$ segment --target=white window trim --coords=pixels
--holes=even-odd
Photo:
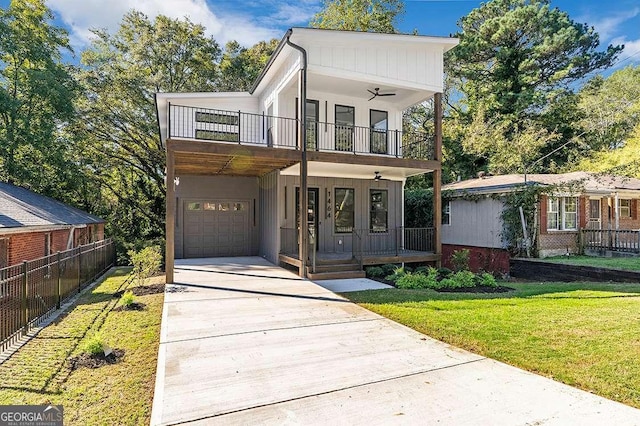
[[[626,218],[628,219],[632,217],[632,200],[628,198],[619,198],[618,201],[618,213],[620,218]],[[622,206],[622,201],[628,201],[629,203],[628,207],[626,206]],[[628,214],[623,214],[623,209],[628,211]]]
[[[579,216],[580,212],[579,203],[579,198],[574,196],[557,196],[553,197],[549,196],[547,202],[547,231],[557,232],[570,231],[578,231],[579,227]],[[568,228],[566,225],[567,214],[575,214],[575,227]],[[556,214],[558,215],[557,222],[557,228],[549,227],[549,217],[550,213]],[[566,208],[568,199],[575,200],[575,212],[567,212]],[[553,200],[557,201],[557,211],[551,209],[551,204]]]
[[[452,201],[450,200],[446,202],[446,203],[444,211],[442,212],[441,225],[442,226],[451,226],[452,218],[451,219]],[[442,217],[443,219],[445,215],[445,211],[449,219],[447,223],[442,223]]]

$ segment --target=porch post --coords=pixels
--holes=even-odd
[[[172,150],[169,141],[167,141],[166,166],[166,247],[165,263],[166,283],[174,283],[174,263],[175,255],[174,251],[175,233],[175,213],[176,209],[175,186],[174,180],[175,176],[175,154]]]
[[[433,171],[433,206],[434,212],[433,216],[434,224],[434,249],[438,259],[436,263],[436,267],[441,267],[442,257],[441,236],[442,212],[441,185],[442,137],[442,93],[435,93],[434,98],[434,131],[435,135],[434,148],[434,160],[438,162],[438,169]]]
[[[308,225],[308,181],[307,176],[308,172],[307,163],[306,117],[306,74],[304,70],[300,70],[299,86],[300,96],[299,108],[301,109],[298,116],[301,117],[298,127],[298,139],[301,143],[300,184],[299,210],[300,226],[300,241],[299,254],[300,262],[299,275],[304,278],[306,277],[306,269],[307,263],[309,238],[308,234],[309,230]]]

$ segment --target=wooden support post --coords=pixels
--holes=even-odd
[[[440,168],[433,171],[433,183],[434,233],[434,246],[435,252],[438,256],[437,267],[441,266],[442,247],[441,240],[442,216],[442,205],[441,192],[442,174],[441,170],[442,154],[442,94],[437,92],[434,96],[434,130],[435,134],[434,149],[434,160],[439,163]]]
[[[175,239],[175,214],[176,208],[175,185],[175,154],[167,141],[166,170],[166,251],[165,261],[166,283],[174,283]]]

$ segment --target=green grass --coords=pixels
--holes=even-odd
[[[633,406],[640,408],[640,301],[640,284],[568,283],[507,283],[516,291],[488,295],[440,293],[430,290],[378,290],[343,294],[348,298],[377,313],[435,338],[482,355],[487,356]]]
[[[148,424],[151,412],[163,298],[163,294],[140,296],[139,301],[148,307],[143,311],[111,311],[117,306],[119,299],[112,296],[125,283],[131,268],[117,268],[114,273],[91,292],[83,295],[75,306],[53,324],[43,330],[12,357],[0,366],[0,405],[11,404],[63,404],[65,424],[99,425],[106,424]],[[121,362],[96,369],[81,368],[71,372],[67,360],[81,352],[86,343],[98,332],[102,340],[112,348],[125,349],[125,356]]]
[[[544,261],[555,263],[584,266],[590,266],[625,270],[636,271],[640,271],[640,257],[613,257],[579,256],[559,256],[557,257],[553,257],[545,258]]]

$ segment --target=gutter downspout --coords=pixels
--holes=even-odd
[[[286,35],[286,44],[300,52],[302,61],[300,69],[301,73],[301,77],[299,81],[299,95],[300,121],[298,124],[298,140],[301,145],[300,188],[299,206],[298,206],[300,222],[300,239],[299,256],[300,260],[299,275],[305,279],[307,275],[306,271],[308,251],[308,244],[309,240],[308,235],[309,230],[308,223],[308,177],[306,135],[306,112],[307,90],[307,53],[305,49],[300,46],[295,44],[290,41],[292,30],[289,30]]]

